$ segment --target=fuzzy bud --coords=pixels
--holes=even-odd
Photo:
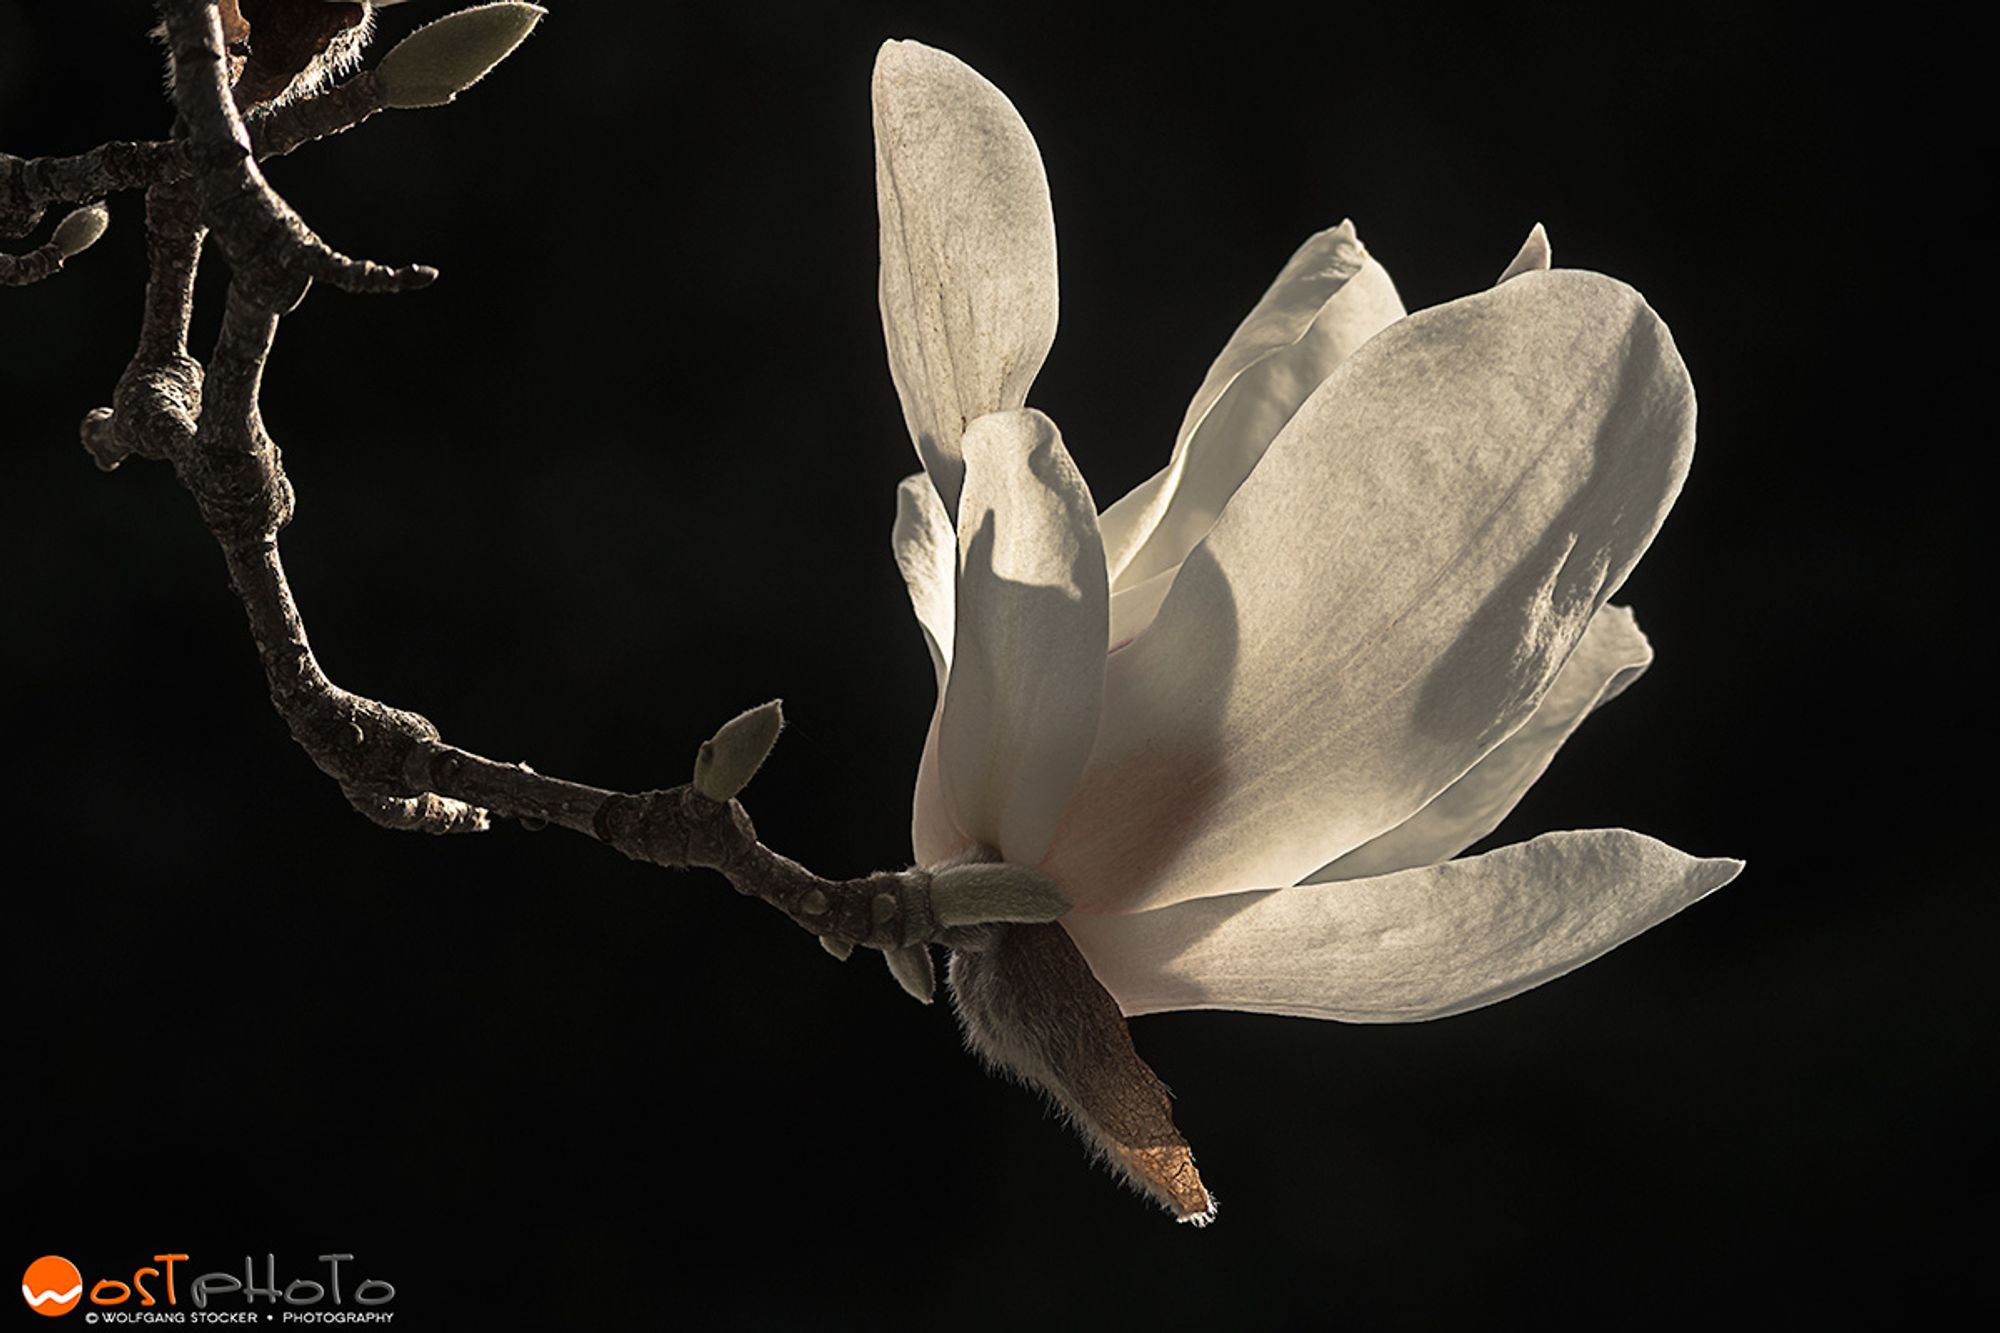
[[[1054,880],[1027,868],[1005,862],[963,864],[938,871],[932,878],[931,903],[933,915],[941,926],[967,926],[1000,922],[1035,923],[1054,921],[1068,912],[1073,905]]]
[[[781,701],[773,700],[742,713],[727,723],[699,749],[694,769],[693,786],[703,796],[718,802],[730,801],[746,786],[770,752],[783,725]]]
[[[412,32],[385,55],[375,71],[387,108],[412,109],[445,105],[482,78],[522,42],[547,12],[540,6],[515,0],[503,0],[454,12]]]
[[[109,219],[108,209],[100,202],[77,209],[64,217],[55,229],[52,239],[66,261],[95,244],[107,230]]]

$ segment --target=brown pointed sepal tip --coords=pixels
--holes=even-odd
[[[1184,1143],[1146,1147],[1135,1147],[1119,1144],[1107,1145],[1107,1152],[1114,1164],[1136,1185],[1163,1203],[1179,1222],[1202,1228],[1214,1221],[1218,1211],[1216,1201],[1203,1184],[1191,1152]]]

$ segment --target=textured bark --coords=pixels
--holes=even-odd
[[[229,83],[246,58],[226,55],[223,24],[289,12],[289,0],[218,10],[213,0],[160,0],[173,60],[177,124],[171,141],[111,144],[71,158],[21,159],[0,154],[0,235],[25,235],[49,207],[145,185],[149,275],[138,345],[107,406],[90,411],[80,427],[84,447],[107,472],[132,456],[169,463],[218,545],[263,667],[272,703],[296,742],[366,818],[391,829],[446,834],[481,832],[497,817],[572,830],[651,865],[714,868],[740,892],[769,902],[844,960],[858,944],[882,951],[897,982],[927,1003],[935,986],[930,944],[956,949],[951,973],[968,1034],[990,1060],[1051,1091],[1126,1176],[1167,1203],[1183,1220],[1206,1222],[1214,1209],[1171,1118],[1165,1088],[1134,1052],[1121,1015],[1058,925],[981,925],[981,921],[1045,921],[1068,907],[1048,881],[1019,885],[1005,876],[944,884],[934,908],[932,872],[918,869],[827,879],[762,845],[742,804],[687,786],[626,794],[551,777],[448,745],[425,717],[339,688],[318,665],[282,563],[278,539],[296,504],[280,450],[265,428],[259,406],[262,375],[282,321],[320,277],[355,291],[402,291],[429,281],[435,271],[353,260],[326,247],[264,180],[255,162],[359,123],[383,105],[372,74],[261,115],[247,129]],[[220,334],[204,365],[187,347],[197,270],[212,234],[232,267]],[[35,281],[63,264],[53,242],[21,256],[0,256],[0,282]]]
[[[59,271],[65,261],[61,249],[52,241],[24,254],[18,255],[0,253],[0,285],[19,286],[41,281]]]
[[[112,144],[71,158],[0,158],[0,221],[31,224],[46,207],[146,183],[149,282],[138,344],[108,406],[90,412],[80,429],[85,448],[106,471],[132,456],[170,463],[222,551],[231,585],[244,607],[274,706],[296,741],[361,814],[388,828],[444,834],[482,831],[497,816],[584,833],[632,858],[667,867],[712,867],[742,892],[768,901],[844,957],[858,944],[896,954],[899,980],[912,971],[911,952],[959,938],[963,930],[940,926],[930,906],[931,876],[918,868],[847,879],[824,878],[763,846],[740,803],[711,800],[690,786],[627,794],[547,777],[525,765],[496,762],[445,743],[427,718],[341,689],[319,667],[283,568],[278,539],[296,504],[279,449],[264,427],[259,406],[262,375],[282,318],[303,299],[315,275],[370,290],[400,290],[416,272],[351,260],[327,250],[257,173],[252,157],[276,155],[361,122],[383,105],[372,73],[260,116],[247,131],[231,94],[218,13],[206,0],[161,0],[175,69],[176,137],[158,144]],[[211,232],[234,268],[218,341],[204,365],[187,347],[197,268]],[[5,262],[29,276],[60,266],[43,249]]]
[[[184,125],[174,139],[153,141],[115,141],[81,154],[24,159],[0,152],[0,238],[23,236],[33,229],[52,206],[93,202],[122,191],[138,188],[152,189],[193,178],[198,168]],[[252,160],[260,161],[290,153],[302,145],[351,129],[383,109],[382,92],[372,73],[365,72],[337,86],[255,116],[245,127]],[[0,285],[21,285],[51,276],[63,266],[60,254],[47,245],[20,256],[0,253]]]
[[[392,267],[350,258],[328,247],[265,181],[254,160],[250,142],[229,83],[217,13],[211,0],[161,0],[173,62],[175,106],[185,124],[203,215],[242,278],[269,285],[260,295],[275,309],[290,309],[303,290],[281,304],[279,298],[286,279],[319,278],[353,292],[403,291],[426,285],[437,277],[436,270],[420,265]]]

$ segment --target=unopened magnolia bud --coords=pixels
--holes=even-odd
[[[109,218],[108,209],[101,203],[95,203],[75,210],[62,219],[54,231],[52,239],[66,260],[88,249],[102,237],[108,227]]]
[[[504,0],[454,12],[419,28],[391,49],[377,66],[376,75],[387,108],[412,109],[444,105],[485,76],[526,38],[546,12],[540,5]]]
[[[884,955],[890,972],[906,992],[923,1004],[932,1004],[935,987],[935,972],[933,960],[927,946],[919,944],[907,947],[887,950]]]
[[[1054,921],[1069,911],[1072,903],[1053,879],[1021,866],[1004,863],[972,863],[935,872],[931,889],[931,910],[938,924],[948,926],[975,925],[999,922],[1032,923]]]
[[[701,795],[719,802],[730,801],[747,785],[771,750],[783,725],[781,702],[774,700],[742,713],[727,723],[699,749],[692,784]]]

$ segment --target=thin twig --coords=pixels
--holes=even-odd
[[[123,191],[166,184],[193,176],[195,167],[185,138],[145,141],[113,141],[76,155],[23,158],[0,153],[0,239],[25,235],[34,228],[50,207],[98,200]],[[344,132],[385,109],[381,89],[372,72],[364,72],[343,83],[252,116],[246,123],[252,155],[259,162],[291,153],[303,145]]]
[[[299,279],[318,278],[352,292],[400,292],[428,285],[438,273],[427,265],[387,266],[342,255],[324,243],[266,182],[255,161],[249,138],[228,82],[220,23],[212,0],[161,0],[175,68],[175,103],[184,122],[204,217],[239,274],[266,288],[258,295],[273,299],[280,290],[295,289],[294,301],[304,294]]]

